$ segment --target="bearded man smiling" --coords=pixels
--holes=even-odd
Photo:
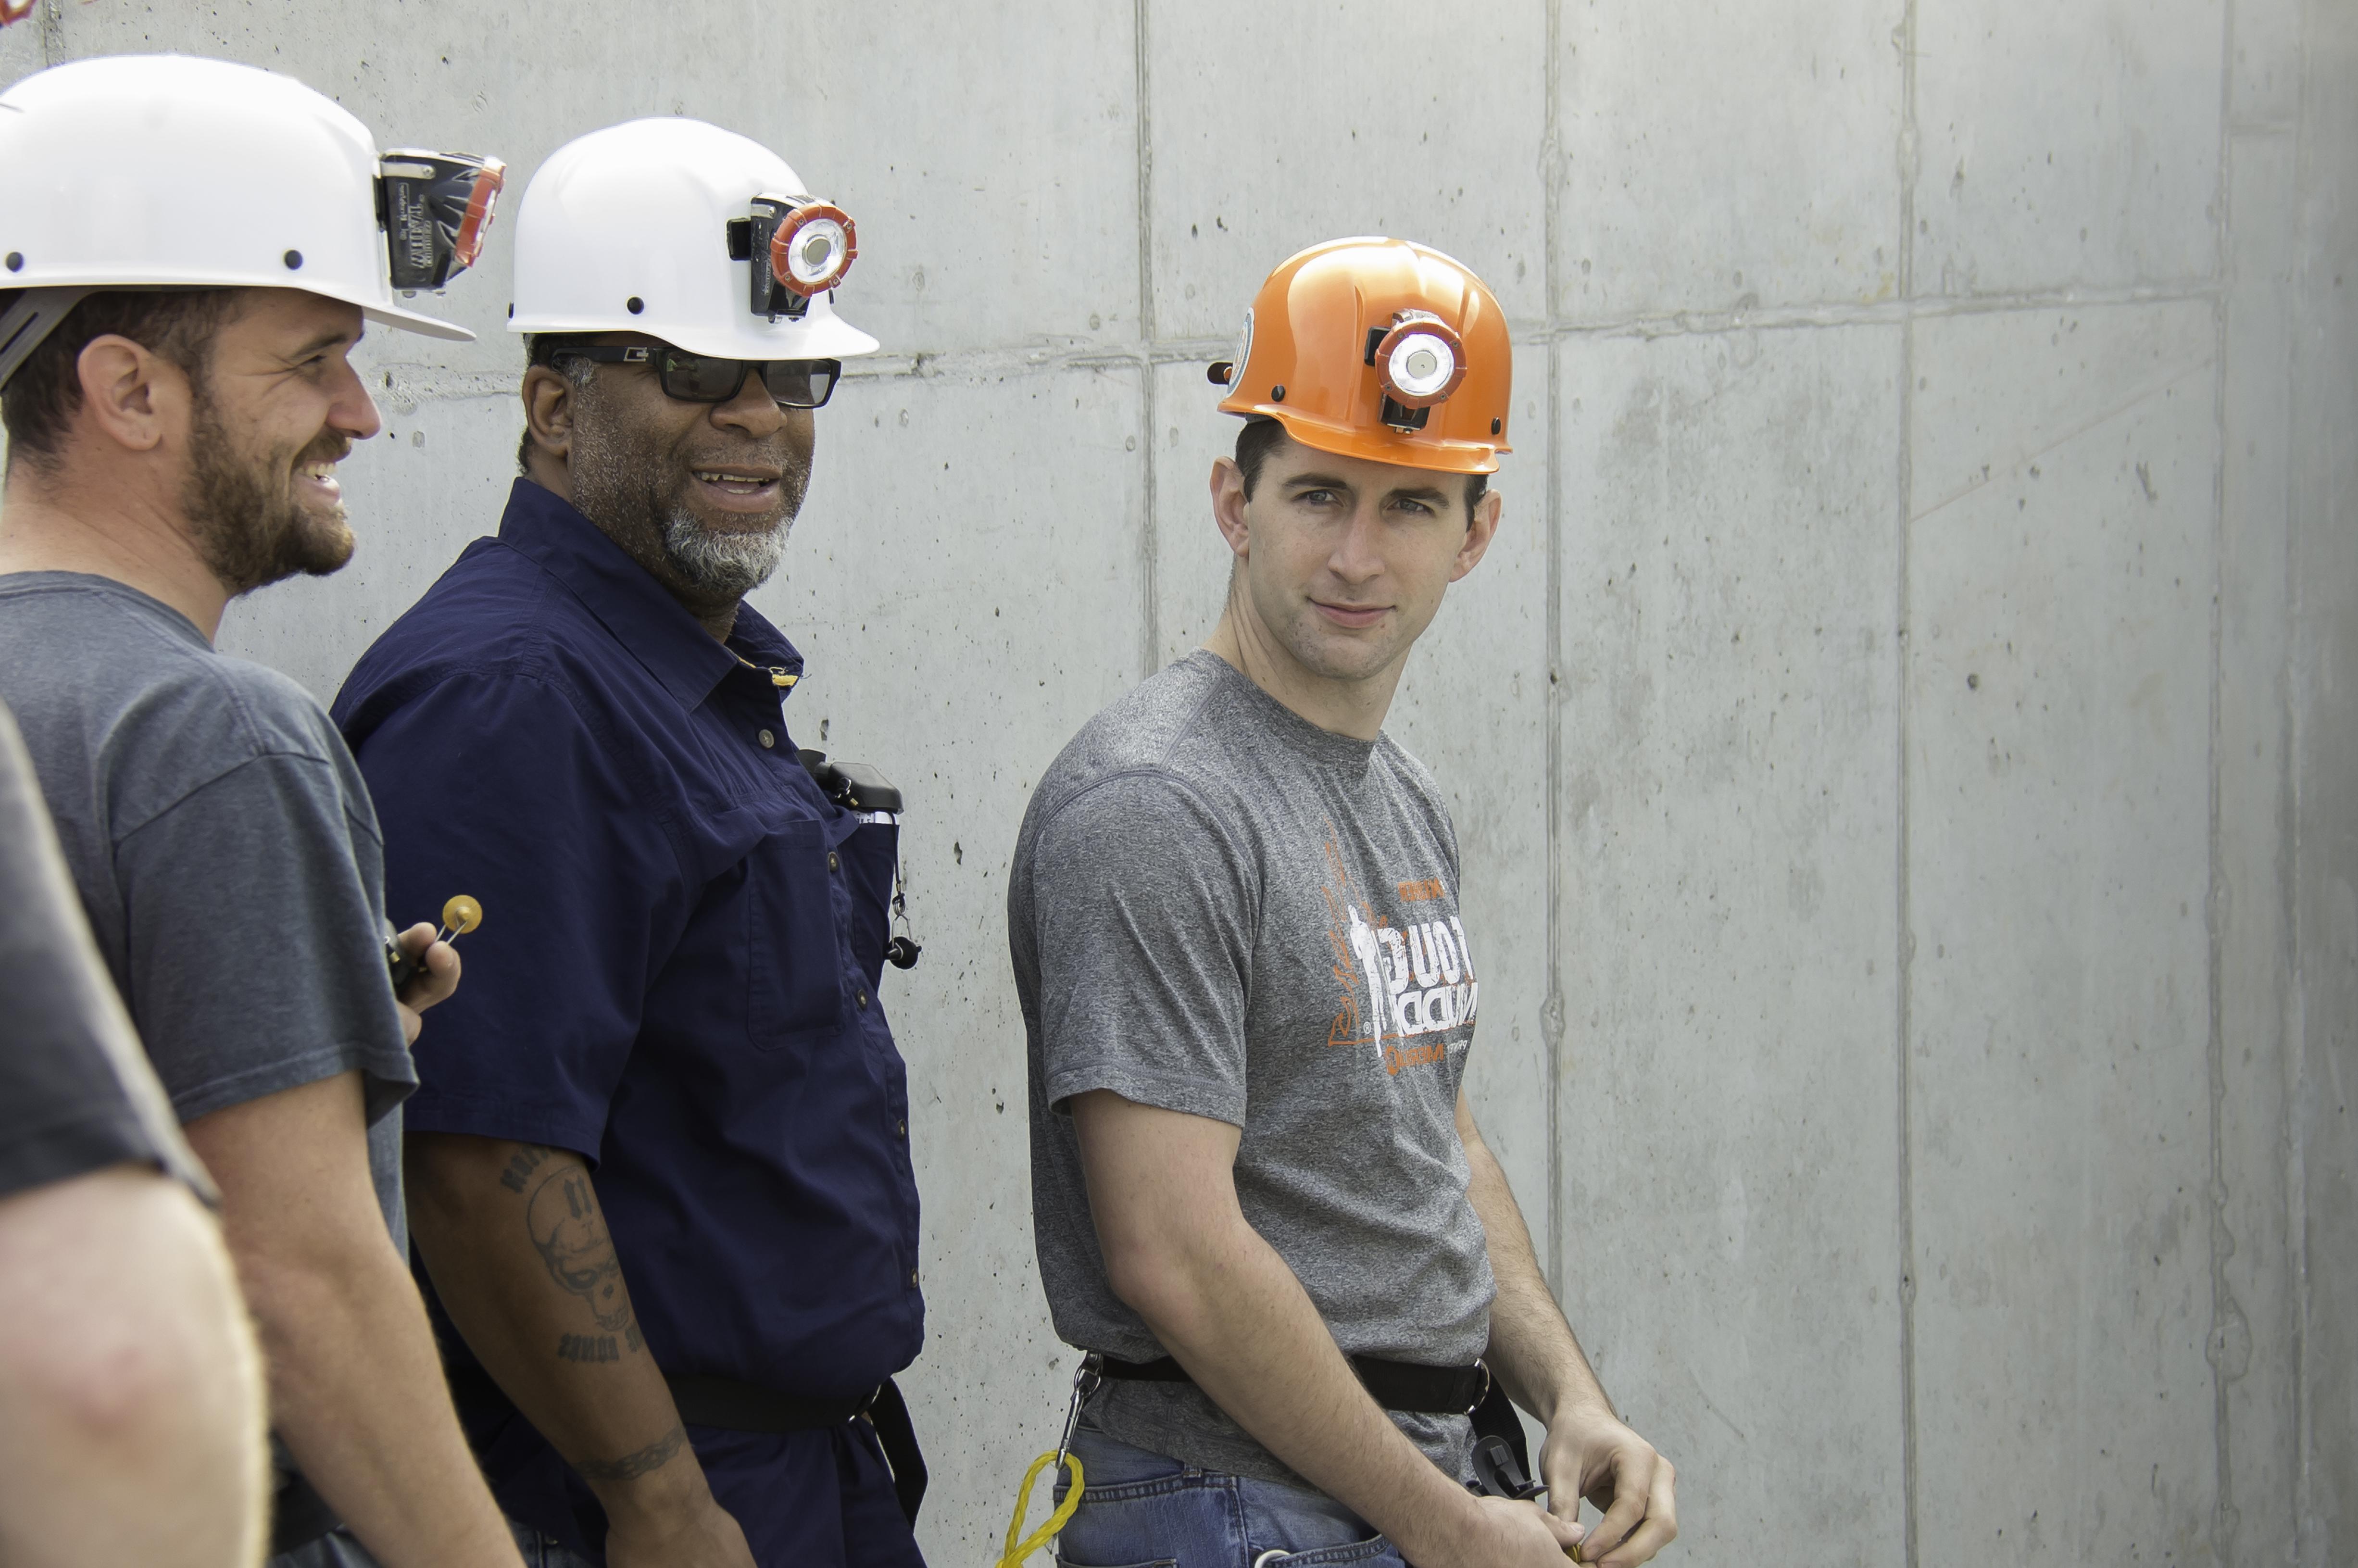
[[[395,255],[430,266],[402,287],[435,288],[473,259],[481,224],[440,227],[435,210],[488,211],[499,166],[467,155],[406,154],[392,166],[352,114],[290,78],[226,62],[168,56],[82,59],[35,74],[0,94],[0,380],[9,458],[0,514],[0,699],[15,709],[98,946],[191,1144],[220,1186],[222,1229],[267,1360],[276,1447],[276,1568],[377,1562],[388,1568],[514,1568],[520,1558],[455,1422],[420,1297],[406,1271],[397,1150],[419,1011],[457,984],[457,957],[421,924],[404,938],[425,978],[397,1000],[386,967],[382,843],[362,776],[314,697],[284,675],[222,655],[211,645],[228,600],[270,581],[338,569],[355,550],[336,465],[380,420],[351,357],[368,319],[452,340],[471,334],[395,303]],[[222,167],[266,171],[251,200],[230,203],[155,156],[157,146],[201,146]],[[43,1561],[194,1563],[185,1538],[178,1549],[85,1546]],[[453,182],[408,205],[379,200],[403,171]]]

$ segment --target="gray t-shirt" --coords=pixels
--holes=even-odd
[[[1010,881],[1010,944],[1028,1040],[1035,1245],[1056,1331],[1069,1344],[1140,1362],[1165,1350],[1108,1284],[1065,1101],[1092,1089],[1240,1127],[1234,1176],[1243,1215],[1295,1272],[1344,1352],[1432,1365],[1466,1365],[1485,1350],[1494,1284],[1454,1113],[1477,1006],[1478,984],[1456,904],[1459,857],[1439,791],[1424,768],[1388,737],[1369,743],[1320,730],[1282,706],[1215,654],[1200,650],[1169,666],[1090,720],[1046,772],[1025,814]],[[1089,1410],[1113,1437],[1208,1469],[1305,1485],[1191,1384],[1108,1382]],[[1394,1414],[1393,1420],[1436,1464],[1461,1480],[1470,1474],[1465,1418]]]
[[[16,726],[0,706],[0,1197],[128,1162],[157,1166],[210,1199],[211,1183],[187,1145],[96,953]]]
[[[395,1243],[406,1251],[399,1179],[399,1103],[416,1084],[384,966],[382,842],[361,774],[322,708],[291,679],[217,653],[185,615],[125,585],[77,572],[0,575],[0,698],[14,710],[94,940],[180,1121],[356,1068],[363,1075],[374,1185]]]

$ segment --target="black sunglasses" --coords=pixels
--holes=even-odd
[[[545,356],[549,362],[576,357],[595,362],[653,365],[665,395],[676,400],[708,404],[728,403],[739,394],[749,372],[758,369],[766,389],[780,406],[812,410],[826,406],[840,375],[840,362],[831,359],[757,362],[693,354],[669,347],[584,344],[560,346]]]

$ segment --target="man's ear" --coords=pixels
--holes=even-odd
[[[81,349],[76,367],[82,397],[80,417],[120,448],[139,453],[154,450],[176,432],[186,432],[194,399],[187,373],[140,344],[118,334],[102,334]]]
[[[571,380],[549,364],[533,364],[525,370],[521,390],[529,436],[535,451],[563,466],[568,460],[577,403]]]
[[[1487,491],[1475,505],[1467,531],[1455,557],[1450,579],[1455,583],[1469,573],[1482,557],[1495,537],[1502,515],[1502,498],[1497,491]]]
[[[1245,514],[1246,497],[1243,473],[1233,459],[1224,456],[1216,459],[1210,474],[1209,492],[1217,524],[1236,557],[1240,560],[1249,556],[1249,535]]]

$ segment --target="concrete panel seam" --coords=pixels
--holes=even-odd
[[[2297,1115],[2288,1118],[2288,1227],[2294,1300],[2291,1316],[2292,1417],[2296,1448],[2292,1479],[2295,1552],[2303,1562],[2309,1561],[2315,1417],[2308,1376],[2309,1323],[2312,1305],[2305,1119]],[[2304,802],[2299,762],[2305,750],[2300,705],[2296,701],[2298,643],[2306,618],[2299,550],[2293,543],[2303,510],[2304,476],[2297,466],[2288,475],[2288,527],[2285,609],[2288,630],[2284,676],[2287,728],[2283,763],[2288,874],[2299,863],[2301,813]],[[2285,901],[2290,1001],[2288,1106],[2299,1106],[2309,1076],[2308,943],[2298,880],[2287,874]],[[2309,68],[2305,14],[2302,37],[2295,56],[2302,60],[2296,102],[2293,162],[2297,179],[2309,166],[2313,71]],[[2299,428],[2299,339],[2286,366],[2288,427]],[[2299,202],[2294,255],[2304,271],[2309,254],[2310,207]]]
[[[1915,326],[1914,248],[1918,151],[1916,55],[1918,16],[1916,0],[1906,0],[1895,38],[1901,75],[1901,113],[1898,146],[1900,216],[1897,265],[1898,299],[1906,308],[1899,334],[1898,438],[1895,479],[1897,516],[1894,658],[1896,662],[1895,920],[1896,1148],[1898,1243],[1901,1274],[1898,1289],[1904,1560],[1908,1568],[1917,1568],[1919,1558],[1919,1465],[1914,1317],[1916,1255],[1914,1250],[1910,1072],[1913,938],[1910,896],[1909,730],[1909,537],[1911,533]]]
[[[2230,1372],[2227,1347],[2231,1320],[2242,1316],[2227,1276],[2227,1260],[2234,1249],[2226,1213],[2223,1120],[2226,1088],[2222,986],[2225,967],[2221,754],[2223,681],[2223,605],[2227,579],[2225,525],[2225,479],[2228,325],[2225,295],[2214,305],[2213,412],[2218,441],[2213,473],[2213,590],[2211,597],[2207,830],[2208,880],[2205,901],[2208,1122],[2210,1180],[2206,1186],[2212,1303],[2205,1350],[2213,1385],[2214,1493],[2212,1523],[2212,1554],[2220,1563],[2232,1563],[2239,1519],[2233,1499],[2229,1384],[2239,1372]],[[2234,261],[2231,230],[2233,202],[2231,114],[2236,0],[2222,5],[2220,64],[2221,134],[2214,220],[2223,282],[2232,287]]]
[[[1560,1303],[1565,1290],[1562,1141],[1563,1049],[1566,1014],[1561,951],[1563,879],[1562,820],[1563,507],[1561,395],[1562,338],[1557,329],[1559,251],[1558,224],[1562,175],[1560,142],[1561,0],[1545,0],[1544,125],[1541,157],[1543,200],[1543,281],[1546,297],[1548,460],[1545,497],[1546,582],[1545,799],[1544,845],[1546,870],[1544,920],[1547,982],[1540,1020],[1547,1087],[1546,1277]]]
[[[1152,158],[1149,40],[1149,0],[1133,0],[1133,27],[1138,248],[1139,336],[1141,346],[1155,342],[1157,321],[1153,289]],[[1156,379],[1151,361],[1140,356],[1143,506],[1140,540],[1143,604],[1141,678],[1155,673],[1160,660],[1158,540],[1157,518]]]
[[[2223,288],[2215,276],[2113,288],[2074,288],[1916,297],[1905,296],[1877,303],[1823,303],[1747,308],[1742,311],[1683,311],[1555,324],[1551,330],[1558,336],[1609,339],[1721,333],[1751,330],[1831,328],[1898,325],[1910,320],[2048,309],[2068,309],[2213,299]]]

